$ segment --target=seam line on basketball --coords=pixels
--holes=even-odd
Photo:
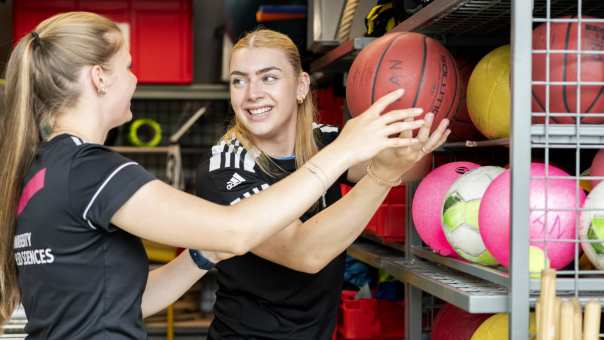
[[[426,62],[427,58],[427,37],[424,37],[423,42],[423,55],[421,72],[420,79],[418,85],[416,89],[415,97],[412,104],[412,107],[416,107],[417,101],[418,100],[420,91],[423,85],[424,79]]]
[[[570,113],[571,111],[568,103],[567,94],[567,86],[563,84],[562,89],[562,97],[566,112]],[[568,50],[569,41],[570,39],[571,23],[567,23],[567,28],[565,37],[564,50]],[[567,70],[568,54],[564,54],[563,59],[564,60],[563,65],[563,82],[567,82]],[[550,33],[551,36],[551,30]],[[551,65],[550,63],[550,69]],[[551,69],[550,70],[551,75]],[[550,100],[551,103],[551,97]]]
[[[390,41],[388,45],[384,50],[382,54],[379,59],[376,70],[373,76],[371,87],[371,103],[372,105],[375,101],[375,94],[376,80],[379,74],[380,69],[382,65],[382,62],[385,57],[386,54],[391,47],[395,41],[406,34],[402,34],[397,37],[395,37]]]
[[[592,102],[591,104],[588,108],[585,113],[590,113],[590,112],[598,101],[601,96],[604,92],[604,86],[601,86],[598,94]]]
[[[458,104],[454,109],[454,105],[460,92],[461,91],[459,82],[460,80],[460,75],[459,70],[455,61],[453,57],[451,55],[450,61],[451,59],[453,66],[454,64],[455,78],[455,89],[454,96],[448,111],[444,117],[448,119],[450,119],[452,115],[455,115],[460,109],[459,101],[457,104]]]

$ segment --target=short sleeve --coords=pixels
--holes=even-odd
[[[237,203],[244,199],[268,188],[269,184],[256,172],[250,172],[237,168],[220,168],[210,171],[210,160],[201,162],[196,177],[196,194],[202,198],[218,204],[227,205],[232,205]]]
[[[145,184],[156,178],[138,164],[100,145],[92,144],[85,144],[75,155],[71,165],[69,176],[69,196],[71,207],[77,218],[81,218],[89,228],[107,231],[114,231],[115,227],[110,222],[116,211],[140,188]]]

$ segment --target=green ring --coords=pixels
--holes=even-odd
[[[128,135],[130,143],[135,146],[148,147],[153,147],[157,146],[161,142],[162,136],[162,132],[160,124],[156,121],[152,119],[146,118],[140,118],[135,120],[134,120],[130,126],[129,135]],[[148,142],[144,142],[139,138],[138,131],[141,126],[149,126],[153,130],[154,134],[152,139]]]

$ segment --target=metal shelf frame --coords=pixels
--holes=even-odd
[[[133,96],[134,100],[140,99],[185,100],[224,100],[230,98],[228,86],[225,84],[194,84],[192,85],[141,85],[137,87]]]
[[[532,32],[535,24],[548,21],[553,22],[551,18],[570,13],[582,2],[582,15],[604,16],[604,2],[597,0],[435,0],[394,28],[395,32],[414,31],[437,36],[447,42],[466,37],[482,37],[505,33],[511,41],[511,136],[506,139],[447,143],[437,151],[443,152],[461,149],[508,146],[511,172],[510,209],[511,232],[510,249],[510,266],[507,272],[501,268],[489,268],[438,255],[424,248],[411,219],[411,214],[407,214],[406,239],[403,252],[400,246],[393,247],[368,236],[373,243],[364,242],[351,246],[349,254],[385,271],[406,283],[405,326],[407,339],[422,339],[422,291],[426,292],[473,313],[510,312],[509,339],[529,340],[528,325],[530,308],[540,288],[540,279],[530,279],[528,268],[529,230],[526,226],[529,220],[529,190],[531,149],[604,148],[604,128],[597,125],[576,124],[572,125],[552,124],[531,125],[531,118],[540,115],[531,112],[532,74]],[[561,271],[557,281],[558,295],[575,295],[581,291],[580,298],[604,295],[601,274],[577,271],[572,276]],[[311,66],[311,72],[320,71],[348,59],[362,48],[349,41],[329,52]],[[409,185],[407,202],[411,202],[417,182]]]
[[[313,73],[326,70],[329,65],[330,69],[335,67],[337,68],[335,64],[339,62],[351,62],[358,52],[375,40],[375,38],[363,37],[359,37],[344,42],[328,52],[324,55],[311,63],[310,68],[310,72]]]

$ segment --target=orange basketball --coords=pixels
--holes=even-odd
[[[421,107],[426,112],[433,112],[435,116],[433,129],[437,126],[438,122],[444,118],[450,118],[457,110],[460,98],[460,79],[458,70],[454,59],[446,48],[437,41],[419,33],[405,32],[401,33],[390,33],[374,41],[361,51],[354,61],[350,69],[346,86],[347,103],[352,116],[356,116],[364,111],[379,98],[392,91],[401,88],[406,89],[403,97],[389,107],[388,110],[415,107]]]
[[[551,84],[549,91],[549,112],[559,114],[574,113],[578,111],[585,114],[580,122],[584,123],[599,124],[604,123],[604,118],[591,116],[589,114],[604,114],[604,86],[597,84],[604,81],[604,58],[602,54],[582,54],[581,59],[580,78],[581,82],[590,82],[595,84],[580,85],[580,101],[577,100],[577,86],[571,83],[577,81],[577,77],[579,61],[576,54],[568,53],[553,52],[549,57],[549,82],[568,82],[564,83]],[[566,23],[550,23],[550,50],[577,50],[580,45],[582,51],[604,51],[604,23],[594,22],[582,22],[581,27],[581,40],[579,46],[578,35],[578,22]],[[532,57],[532,69],[533,81],[546,81],[548,76],[547,71],[547,58],[545,54],[534,53]],[[532,96],[532,106],[534,112],[546,112],[546,85],[533,85]],[[533,31],[533,49],[545,50],[547,46],[547,24],[542,24]],[[565,124],[575,124],[575,118],[569,115],[553,117],[554,122]],[[542,122],[543,118],[536,121]]]

